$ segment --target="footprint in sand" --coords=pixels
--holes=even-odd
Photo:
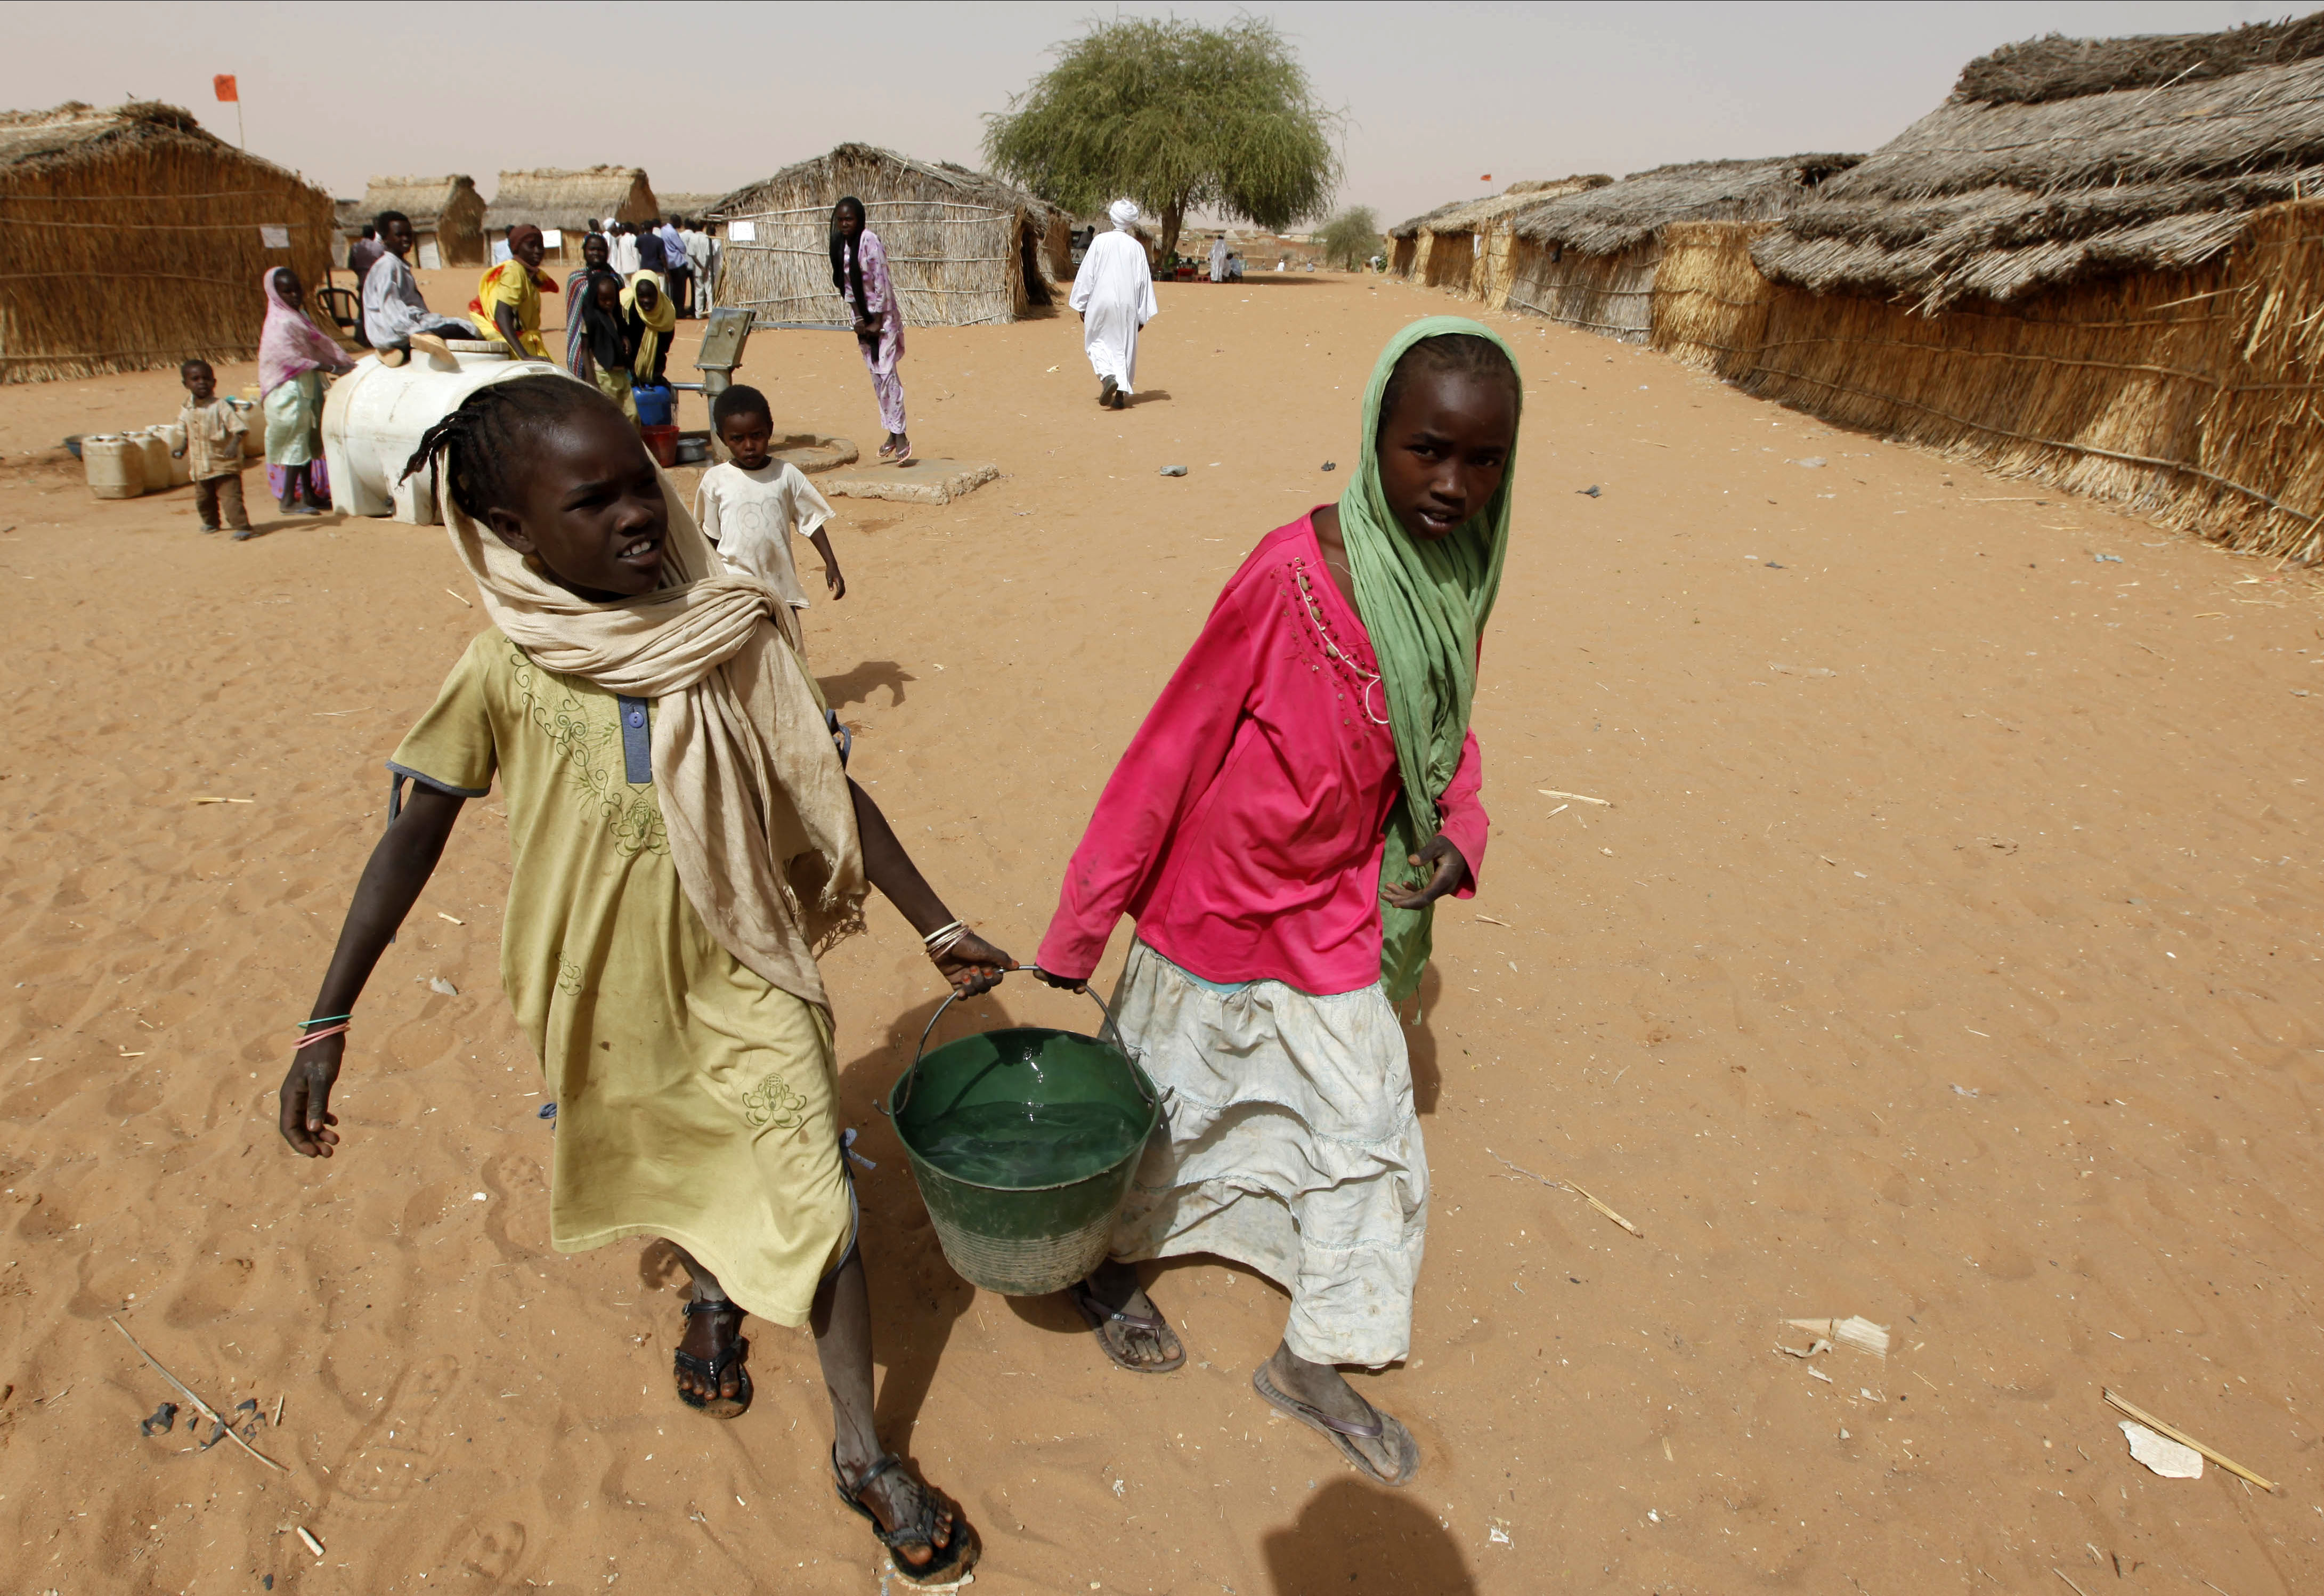
[[[463,1525],[453,1536],[446,1561],[452,1562],[469,1575],[495,1582],[509,1580],[514,1573],[527,1544],[526,1526],[512,1520]]]
[[[461,1366],[450,1355],[438,1355],[410,1366],[397,1379],[384,1401],[333,1471],[344,1494],[357,1500],[386,1504],[397,1503],[433,1477],[445,1435],[436,1412],[457,1382]]]
[[[545,1230],[547,1183],[538,1163],[523,1154],[501,1153],[485,1161],[480,1177],[491,1196],[484,1221],[484,1231],[504,1263],[538,1258],[546,1250],[545,1244],[530,1244],[509,1235],[509,1222],[512,1213],[521,1210],[531,1223]]]

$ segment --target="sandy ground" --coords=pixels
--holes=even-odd
[[[948,1271],[874,1096],[897,1076],[939,987],[891,910],[832,957],[845,1104],[880,1169],[864,1179],[886,1438],[963,1500],[989,1543],[977,1585],[1001,1592],[2013,1591],[2281,1592],[2324,1588],[2319,1117],[2317,725],[2324,630],[2307,579],[1742,397],[1647,352],[1512,319],[1529,384],[1516,534],[1477,710],[1495,826],[1480,897],[1445,909],[1413,1051],[1437,1203],[1410,1364],[1363,1382],[1426,1449],[1408,1490],[1375,1490],[1248,1390],[1284,1316],[1275,1288],[1214,1264],[1167,1267],[1154,1286],[1194,1358],[1167,1380],[1114,1371],[1061,1302],[982,1296]],[[1,761],[0,1255],[0,1524],[7,1591],[727,1589],[867,1592],[880,1583],[872,1542],[831,1498],[823,1398],[802,1336],[756,1327],[757,1407],[729,1426],[686,1412],[669,1392],[675,1278],[652,1250],[548,1250],[539,1074],[495,986],[508,852],[496,803],[477,803],[362,1006],[334,1163],[293,1158],[272,1130],[274,1090],[384,805],[383,760],[478,625],[440,531],[331,519],[240,545],[195,535],[189,492],[95,503],[51,448],[63,433],[165,418],[176,383],[158,374],[0,391]],[[1446,301],[1399,284],[1309,277],[1162,288],[1134,409],[1101,413],[1069,316],[995,329],[912,329],[905,369],[919,449],[1001,463],[1002,480],[945,509],[845,503],[835,534],[851,593],[807,618],[814,666],[859,733],[855,763],[954,907],[1029,957],[1093,794],[1223,579],[1254,540],[1344,484],[1361,383],[1389,329]],[[877,411],[847,340],[802,332],[754,338],[748,370],[786,423],[872,438]],[[106,1321],[111,1314],[212,1404],[256,1400],[282,1472],[135,1425],[171,1392]],[[2126,1458],[2105,1385],[2282,1484],[2163,1481]],[[1858,1315],[1893,1327],[1892,1355],[1781,1356],[1788,1317]],[[1084,1021],[1072,1000],[1013,983],[965,1023]],[[1550,1180],[1578,1182],[1644,1231],[1632,1238]]]

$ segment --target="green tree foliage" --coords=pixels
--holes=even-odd
[[[1185,215],[1194,208],[1238,217],[1275,232],[1323,213],[1342,173],[1335,137],[1341,118],[1314,100],[1305,70],[1272,23],[1246,16],[1216,30],[1177,19],[1127,18],[1094,23],[1084,37],[1055,48],[1057,63],[1000,113],[988,114],[984,149],[991,168],[1068,211],[1088,215],[1125,196],[1160,219],[1165,256],[1175,250]]]
[[[1320,231],[1317,241],[1323,251],[1326,263],[1351,271],[1360,269],[1368,259],[1381,249],[1381,235],[1375,211],[1370,207],[1353,207],[1341,210]]]

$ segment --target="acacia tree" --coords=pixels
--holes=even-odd
[[[1185,213],[1194,208],[1239,217],[1275,232],[1323,212],[1341,176],[1342,164],[1334,141],[1341,117],[1314,100],[1305,72],[1272,23],[1247,16],[1217,30],[1178,19],[1130,18],[1096,22],[1081,39],[1054,47],[1057,64],[987,120],[984,152],[991,168],[1069,211],[1087,215],[1126,195],[1160,219],[1164,255],[1174,253]]]
[[[1351,207],[1335,215],[1318,234],[1317,242],[1323,250],[1327,263],[1351,271],[1360,269],[1367,259],[1379,250],[1381,236],[1375,211],[1370,207]]]

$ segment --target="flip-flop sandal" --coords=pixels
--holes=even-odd
[[[1175,1333],[1162,1317],[1130,1314],[1110,1307],[1087,1288],[1085,1282],[1075,1281],[1066,1289],[1099,1342],[1102,1351],[1116,1366],[1134,1373],[1162,1374],[1178,1370],[1185,1362],[1185,1352]],[[1130,1360],[1117,1347],[1109,1329],[1115,1324],[1157,1332],[1173,1350],[1167,1362],[1148,1366]]]
[[[1251,1384],[1256,1392],[1271,1407],[1328,1436],[1352,1465],[1379,1482],[1394,1488],[1405,1485],[1416,1475],[1419,1461],[1418,1446],[1405,1425],[1391,1416],[1373,1408],[1374,1421],[1367,1425],[1342,1420],[1278,1391],[1267,1378],[1267,1366],[1263,1363],[1253,1372]],[[1398,1462],[1397,1472],[1392,1477],[1381,1473],[1376,1466],[1350,1439],[1387,1439]]]
[[[911,460],[913,450],[908,439],[896,449],[890,459],[894,465],[901,466]]]
[[[746,1413],[752,1403],[754,1389],[747,1367],[750,1341],[737,1333],[730,1347],[706,1360],[679,1350],[674,1351],[674,1373],[690,1374],[716,1392],[723,1388],[724,1372],[731,1367],[738,1374],[736,1397],[704,1396],[680,1386],[678,1390],[680,1400],[692,1408],[726,1421]],[[687,1302],[682,1312],[689,1319],[697,1313],[733,1313],[739,1322],[744,1311],[731,1300]]]
[[[955,1586],[965,1578],[981,1556],[981,1541],[957,1504],[922,1481],[917,1481],[919,1507],[918,1513],[893,1530],[882,1528],[876,1515],[859,1499],[863,1490],[886,1472],[901,1468],[901,1460],[891,1453],[881,1453],[852,1484],[838,1461],[834,1444],[832,1461],[835,1486],[843,1504],[872,1525],[874,1536],[887,1548],[895,1572],[914,1587]],[[952,1510],[953,1523],[948,1545],[938,1549],[933,1538],[939,1503]],[[916,1566],[901,1554],[904,1546],[927,1546],[932,1554],[927,1564]]]

